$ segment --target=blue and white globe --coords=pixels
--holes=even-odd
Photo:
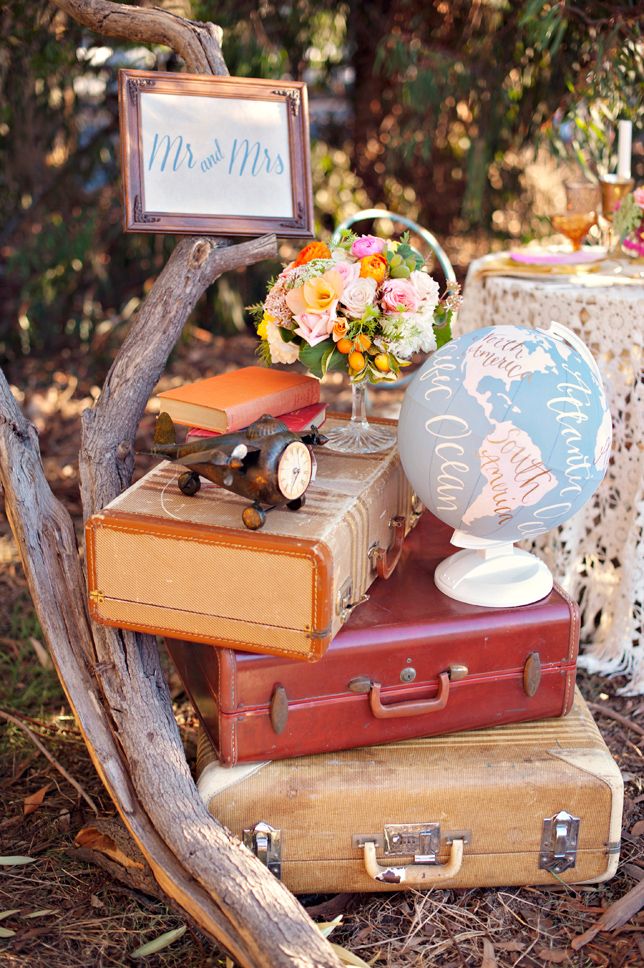
[[[553,323],[549,331],[519,326],[485,327],[449,342],[429,358],[408,387],[399,419],[398,440],[403,468],[419,498],[440,520],[472,537],[510,542],[536,537],[567,520],[592,496],[606,474],[611,449],[611,417],[597,366],[583,342],[563,326]]]

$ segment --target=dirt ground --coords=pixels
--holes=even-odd
[[[26,725],[94,803],[103,819],[114,817],[114,808],[95,773],[50,664],[6,521],[0,519],[0,709],[19,722],[4,720],[0,732],[0,855],[31,857],[32,863],[2,867],[0,882],[0,964],[12,968],[82,968],[132,965],[141,959],[132,956],[141,945],[187,924],[184,918],[144,891],[123,885],[82,857],[73,843],[77,832],[95,818],[84,798],[34,744],[19,724]],[[343,895],[302,899],[317,920],[328,921],[340,913],[344,920],[331,936],[369,964],[405,968],[426,966],[504,968],[553,965],[621,967],[644,965],[644,914],[634,915],[621,928],[598,935],[577,952],[570,943],[594,924],[608,907],[644,880],[644,773],[642,769],[644,698],[619,695],[623,680],[579,674],[579,684],[585,697],[593,702],[598,724],[623,774],[626,793],[620,864],[616,877],[603,886],[571,887],[555,883],[549,888],[410,892],[388,895]],[[79,414],[91,401],[103,374],[76,359],[64,358],[48,362],[26,360],[14,374],[25,409],[39,428],[47,475],[56,494],[67,505],[80,531],[77,462]],[[163,387],[250,360],[254,341],[246,336],[223,340],[195,329],[175,352]],[[225,965],[227,960],[191,925],[161,952],[144,958],[148,965],[187,968]],[[195,764],[197,722],[169,660],[167,669],[177,717],[190,763]],[[123,334],[117,328],[101,348],[106,364]],[[378,412],[391,413],[398,401],[395,391],[378,403]],[[333,384],[326,392],[337,402],[346,404],[349,392]],[[154,417],[150,412],[141,424],[141,443],[149,439]],[[136,471],[143,474],[149,465],[142,459]]]

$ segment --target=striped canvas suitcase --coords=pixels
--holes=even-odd
[[[620,843],[623,796],[623,780],[581,696],[578,691],[568,717],[314,756],[228,767],[221,766],[202,734],[198,788],[211,813],[242,839],[293,892],[387,891],[436,885],[453,888],[607,881],[616,871]]]
[[[204,480],[199,493],[189,498],[180,491],[176,482],[183,468],[171,463],[161,464],[86,522],[87,566],[91,617],[99,623],[240,650],[314,661],[320,658],[378,574],[391,572],[403,547],[403,539],[419,517],[419,507],[406,480],[396,448],[378,455],[348,456],[316,449],[317,477],[306,493],[306,505],[294,513],[281,507],[271,510],[261,531],[248,531],[241,522],[241,513],[249,501]],[[326,420],[325,430],[339,421],[337,417]]]

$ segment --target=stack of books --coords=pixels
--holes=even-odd
[[[175,423],[190,427],[189,436],[194,437],[228,433],[243,429],[264,414],[269,414],[280,419],[291,430],[296,433],[307,431],[314,425],[319,428],[324,421],[326,406],[320,402],[320,384],[316,379],[300,374],[253,366],[249,366],[171,389],[158,394],[162,410],[168,413]]]

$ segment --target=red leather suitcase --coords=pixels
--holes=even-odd
[[[451,531],[426,512],[404,545],[400,563],[391,579],[373,583],[368,601],[357,608],[319,662],[305,665],[286,659],[239,652],[175,639],[166,643],[206,731],[223,764],[231,765],[333,751],[496,725],[566,715],[573,701],[580,618],[576,604],[557,586],[543,601],[517,608],[484,608],[458,602],[440,593],[431,579],[437,563],[454,549],[448,542]]]

